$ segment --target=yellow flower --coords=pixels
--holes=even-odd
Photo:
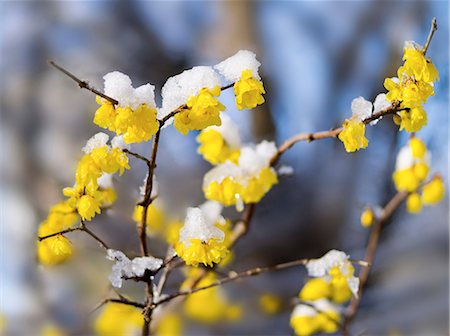
[[[273,294],[269,293],[263,293],[259,298],[259,305],[264,313],[268,314],[269,315],[274,315],[278,313],[281,309],[282,302],[280,298],[277,296]]]
[[[98,179],[102,174],[101,167],[98,166],[91,155],[87,154],[82,157],[77,166],[76,173],[76,183],[79,185],[87,185],[92,182],[96,184]]]
[[[208,289],[200,291],[188,296],[184,303],[183,308],[187,316],[192,319],[204,323],[215,323],[225,319],[233,321],[239,319],[242,314],[241,308],[237,305],[230,304],[224,297],[220,287],[213,287]],[[206,287],[217,280],[216,274],[209,272],[199,281],[197,281],[198,276],[197,272],[189,272],[188,277],[182,285],[181,290],[191,288],[193,281],[197,282],[194,288]]]
[[[273,168],[267,167],[261,170],[258,176],[254,177],[249,180],[247,185],[244,189],[242,194],[242,198],[245,203],[255,203],[259,202],[262,198],[271,188],[274,184],[278,183],[277,175]]]
[[[393,180],[397,190],[400,191],[405,191],[410,192],[414,191],[419,187],[421,180],[414,172],[414,170],[411,166],[411,168],[401,169],[403,170],[398,170],[393,173]]]
[[[155,234],[161,231],[164,225],[165,221],[165,217],[164,213],[162,209],[156,205],[152,203],[147,209],[146,219],[147,231],[152,234]],[[139,205],[135,207],[133,215],[133,220],[138,223],[142,222],[143,211],[143,207]]]
[[[374,220],[374,215],[372,209],[368,208],[367,208],[362,212],[360,220],[362,226],[365,227],[369,227],[373,224]]]
[[[95,113],[93,123],[101,127],[108,129],[115,132],[115,119],[117,115],[114,105],[106,99],[102,99],[99,95],[95,98],[97,102],[100,106]]]
[[[318,333],[335,333],[338,329],[341,317],[336,308],[325,299],[321,299],[310,303],[317,309],[304,304],[298,304],[295,308],[291,316],[290,323],[291,327],[293,328],[296,335],[301,336],[306,336]]]
[[[217,86],[212,89],[205,88],[201,89],[198,95],[190,97],[187,102],[187,108],[176,114],[174,118],[174,127],[183,134],[187,134],[191,130],[200,130],[212,125],[221,126],[220,113],[221,111],[225,110],[225,106],[220,103],[215,97],[220,96],[220,87]]]
[[[236,103],[239,110],[246,109],[250,109],[255,107],[264,103],[264,97],[262,96],[265,92],[262,82],[254,78],[251,70],[248,69],[243,71],[241,75],[241,79],[234,84],[234,91],[236,98]]]
[[[76,209],[70,206],[67,201],[63,201],[65,202],[60,202],[56,204],[50,209],[49,214],[47,220],[48,225],[54,229],[55,229],[55,232],[68,228],[72,226],[77,222],[78,218],[77,214]]]
[[[314,301],[318,299],[324,298],[328,298],[331,293],[331,288],[328,282],[321,278],[313,278],[308,280],[300,292],[298,296],[300,300],[307,301]]]
[[[190,244],[187,248],[184,243],[180,242],[175,246],[175,250],[178,256],[182,258],[187,265],[198,266],[199,263],[202,263],[206,266],[212,267],[214,263],[218,263],[225,257],[226,257],[229,251],[224,242],[218,239],[214,238],[207,240],[209,241],[204,242],[200,239],[190,238]]]
[[[416,132],[420,130],[424,126],[427,124],[427,115],[422,106],[417,108],[413,108],[409,110],[404,110],[400,111],[401,122],[400,123],[400,130],[404,130],[408,132]]]
[[[414,76],[417,81],[422,80],[426,82],[433,82],[439,79],[438,73],[435,67],[431,61],[426,59],[422,51],[415,48],[406,48],[403,58],[404,62],[404,67],[409,76]]]
[[[59,327],[53,324],[46,323],[42,328],[41,333],[40,331],[40,336],[63,336],[67,334]]]
[[[366,148],[368,145],[368,141],[365,135],[365,126],[363,122],[359,122],[353,119],[346,119],[343,124],[343,130],[339,134],[339,138],[343,143],[347,152],[353,152],[362,148]]]
[[[212,182],[204,188],[205,197],[210,200],[214,200],[226,206],[234,205],[237,201],[237,196],[238,198],[242,194],[243,186],[231,177],[227,177],[220,182],[214,181]]]
[[[183,225],[183,223],[179,221],[173,221],[168,224],[165,229],[165,239],[167,243],[171,246],[175,246],[179,240],[179,232],[181,228]]]
[[[38,242],[37,245],[37,249],[38,259],[40,263],[47,266],[51,266],[59,264],[69,259],[72,255],[72,247],[70,242],[65,236],[61,235],[57,235]],[[51,227],[44,221],[41,225],[38,231],[39,237],[43,237],[57,232],[60,230]]]
[[[117,195],[114,189],[112,188],[105,188],[107,189],[99,190],[99,195],[100,205],[103,207],[112,205],[116,200],[117,199]]]
[[[231,148],[229,144],[226,142],[221,133],[213,129],[209,129],[202,130],[196,140],[201,144],[199,145],[198,152],[203,155],[204,159],[212,164],[217,164],[222,163],[228,160],[234,163],[238,162],[240,151],[238,148]]]
[[[83,219],[86,220],[90,221],[96,214],[100,214],[101,213],[100,206],[100,201],[96,198],[90,195],[82,195],[78,202],[78,207],[77,205],[78,212]]]
[[[417,213],[421,211],[422,206],[422,202],[419,194],[415,192],[409,195],[406,202],[407,211],[411,213]]]
[[[305,316],[295,316],[290,318],[290,324],[294,331],[297,336],[306,336],[311,335],[315,333],[319,330],[319,324],[316,318],[315,317]]]
[[[159,128],[159,123],[156,117],[157,113],[155,108],[142,104],[133,110],[128,106],[124,106],[115,108],[112,103],[97,96],[97,101],[101,106],[96,111],[94,119],[94,123],[101,127],[105,128],[117,133],[119,135],[124,133],[124,140],[127,144],[147,141],[156,133]]]
[[[317,322],[321,329],[324,333],[334,333],[338,331],[340,319],[340,316],[338,312],[333,310],[334,311],[327,311],[323,313],[319,313],[316,317]]]
[[[182,334],[182,322],[180,317],[176,314],[172,313],[168,313],[163,316],[159,321],[156,328],[155,333],[158,336],[181,336]]]
[[[412,155],[414,158],[420,159],[424,159],[427,151],[427,149],[423,141],[420,139],[416,137],[415,137],[411,139],[410,138],[409,145],[411,147]]]
[[[444,198],[445,194],[445,186],[442,179],[443,178],[437,177],[431,181],[424,186],[422,192],[422,201],[424,205],[433,205],[439,202]]]
[[[131,335],[140,332],[144,322],[144,318],[139,308],[118,303],[107,303],[101,313],[97,318],[95,322],[95,330],[97,334],[101,336],[122,335]]]

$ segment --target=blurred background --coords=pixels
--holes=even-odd
[[[135,86],[149,82],[156,85],[157,95],[167,78],[196,65],[214,64],[242,49],[254,50],[262,63],[261,73],[267,93],[265,106],[254,111],[235,111],[231,91],[222,97],[246,142],[270,139],[279,143],[297,132],[324,130],[336,126],[349,115],[352,98],[362,96],[372,101],[378,93],[384,92],[383,79],[394,75],[401,62],[404,40],[413,40],[424,44],[433,15],[437,18],[438,30],[428,51],[440,74],[440,81],[426,106],[429,118],[428,125],[418,133],[432,151],[432,171],[439,171],[448,182],[449,66],[448,2],[442,1],[287,2],[279,1],[251,2],[230,1],[216,2],[142,2],[112,1],[42,2],[2,1],[0,7],[1,79],[1,149],[0,313],[6,321],[7,334],[38,334],[43,324],[51,322],[66,330],[76,330],[85,306],[93,306],[106,296],[111,264],[95,243],[81,234],[74,233],[70,236],[77,254],[68,264],[46,270],[36,264],[35,245],[37,228],[52,204],[62,200],[62,188],[73,184],[76,164],[86,140],[100,130],[91,122],[97,106],[92,93],[78,89],[75,83],[47,65],[49,57],[101,89],[103,85],[102,75],[117,69],[130,75]],[[389,117],[368,129],[369,148],[353,154],[346,153],[339,141],[328,140],[298,145],[282,158],[282,163],[294,167],[294,175],[283,179],[258,205],[250,232],[236,247],[237,259],[228,267],[237,270],[277,263],[302,257],[317,257],[332,248],[343,249],[355,259],[362,259],[369,231],[359,224],[359,215],[366,204],[384,204],[395,192],[391,179],[396,153],[407,142],[407,133],[399,133]],[[439,335],[448,334],[449,254],[448,202],[448,198],[437,206],[425,208],[419,215],[408,215],[403,206],[383,230],[374,268],[358,315],[352,327],[353,333]],[[185,332],[192,334],[245,334],[288,335],[292,299],[304,283],[305,271],[299,268],[261,276],[223,287],[228,296],[244,307],[244,319],[218,328],[189,323]],[[162,197],[171,212],[202,203],[201,176],[211,168],[196,152],[195,133],[184,136],[169,128],[162,134],[157,173]],[[117,249],[136,254],[138,246],[131,213],[146,172],[142,162],[131,159],[132,169],[114,182],[120,194],[117,208],[99,216],[91,224],[91,228]],[[284,303],[282,313],[269,319],[257,307],[257,294],[266,291],[279,295]],[[124,292],[139,299],[142,288],[132,283]],[[151,144],[138,144],[132,150],[149,156]],[[152,253],[163,255],[161,245],[151,242]],[[176,278],[167,289],[176,290]]]

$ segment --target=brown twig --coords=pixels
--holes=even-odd
[[[122,296],[121,297],[117,299],[115,298],[111,298],[105,299],[95,306],[90,312],[90,314],[94,313],[96,311],[106,304],[110,302],[133,306],[139,308],[144,308],[145,306],[144,304],[130,300],[127,299]]]
[[[109,249],[108,245],[105,242],[89,229],[88,229],[85,224],[83,220],[79,226],[62,230],[45,236],[39,237],[38,236],[38,241],[41,241],[58,235],[62,235],[73,232],[77,231],[81,231],[84,232],[96,240],[103,248],[108,249]]]
[[[145,162],[148,165],[150,165],[150,160],[149,160],[143,156],[137,153],[131,151],[125,148],[124,150],[123,148],[123,152],[129,154],[134,157],[135,157],[140,160]]]
[[[301,265],[305,265],[310,259],[299,259],[296,260],[267,267],[259,267],[255,268],[242,272],[238,273],[234,272],[229,272],[229,276],[216,281],[206,286],[196,288],[192,288],[188,290],[181,291],[167,296],[159,301],[154,303],[154,307],[166,302],[170,301],[178,297],[184,296],[224,284],[244,278],[251,277],[264,273],[269,272],[276,271],[293,267]]]
[[[429,46],[434,34],[436,31],[438,27],[437,26],[437,21],[435,17],[434,16],[431,23],[431,27],[425,44],[422,51],[423,51],[424,55],[425,55],[429,47]]]
[[[48,60],[48,64],[52,66],[76,82],[81,89],[85,89],[107,100],[113,104],[113,105],[117,105],[120,103],[115,99],[110,97],[96,89],[88,84],[88,82],[80,79],[70,72],[64,68],[55,63],[53,60]]]

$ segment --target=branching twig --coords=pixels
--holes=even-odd
[[[267,267],[259,267],[242,272],[238,273],[234,272],[230,272],[228,277],[223,278],[212,283],[206,286],[196,288],[192,288],[188,290],[182,291],[169,295],[155,303],[154,302],[154,307],[166,302],[170,301],[178,297],[184,296],[200,291],[204,290],[244,278],[250,277],[258,275],[262,273],[271,272],[306,264],[310,259],[299,259],[296,260]]]
[[[427,39],[422,51],[423,51],[424,55],[425,55],[428,49],[433,36],[437,29],[437,21],[435,17],[433,17],[429,34],[428,35]]]
[[[150,165],[150,161],[148,159],[141,155],[137,153],[131,151],[125,148],[124,150],[123,148],[123,152],[124,152],[131,155],[132,156],[136,157],[138,159],[143,161],[148,165]]]
[[[133,306],[139,308],[144,308],[145,306],[144,304],[134,301],[126,299],[122,295],[121,298],[111,298],[105,299],[95,306],[90,312],[90,314],[94,313],[96,311],[106,304],[110,302]]]
[[[38,237],[38,240],[41,241],[58,235],[62,235],[73,232],[77,231],[81,231],[84,232],[96,240],[103,248],[108,249],[109,249],[108,245],[105,242],[89,229],[88,229],[85,224],[83,220],[79,226],[66,229],[47,235],[46,236]]]
[[[85,89],[92,92],[97,95],[107,100],[113,104],[113,105],[117,105],[119,102],[115,99],[110,97],[96,89],[88,84],[88,82],[80,79],[70,72],[57,64],[52,60],[48,60],[48,64],[52,66],[58,70],[66,75],[77,83],[80,88]]]

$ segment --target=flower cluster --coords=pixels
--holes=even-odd
[[[101,313],[97,318],[95,322],[95,330],[97,334],[101,336],[120,335],[125,335],[136,334],[141,330],[144,323],[144,318],[139,308],[118,303],[111,302],[106,304]]]
[[[97,97],[97,101],[101,106],[97,109],[94,119],[94,123],[101,127],[117,133],[119,135],[123,134],[123,139],[127,144],[147,141],[156,133],[159,128],[159,123],[156,118],[157,112],[154,97],[154,86],[147,84],[134,89],[131,80],[128,76],[117,71],[114,71],[104,76],[105,90],[105,94],[117,100],[119,103],[117,107],[112,104],[109,100]]]
[[[298,297],[302,302],[295,308],[291,317],[291,324],[297,335],[308,335],[319,332],[330,333],[336,332],[339,324],[340,318],[339,307],[335,304],[342,304],[348,301],[352,295],[356,296],[358,292],[359,280],[354,274],[354,268],[350,261],[348,256],[342,251],[332,250],[319,259],[314,259],[308,262],[306,266],[309,274],[312,278],[308,280],[299,293]]]
[[[388,92],[386,98],[402,109],[394,120],[400,125],[400,130],[404,129],[408,132],[418,132],[427,122],[427,115],[424,109],[423,104],[427,102],[428,97],[434,95],[434,82],[440,78],[435,67],[429,58],[426,58],[422,47],[416,43],[409,41],[405,43],[403,60],[404,64],[400,66],[397,72],[397,77],[385,79],[384,85]]]
[[[438,176],[434,177],[431,181],[422,185],[428,176],[431,162],[431,156],[422,140],[416,137],[412,137],[409,141],[408,145],[403,147],[399,152],[397,157],[395,170],[393,174],[393,181],[398,191],[403,191],[409,193],[407,200],[407,210],[412,213],[421,212],[422,204],[429,205],[435,204],[443,199],[445,192],[445,188],[442,179]],[[420,195],[420,189],[422,189],[422,195]]]
[[[225,242],[225,233],[221,228],[225,221],[221,214],[222,207],[216,202],[209,201],[197,208],[188,208],[184,225],[179,232],[179,240],[175,247],[176,253],[189,265],[196,266],[200,263],[210,266],[219,262],[228,255],[229,251]]]
[[[239,319],[242,314],[241,307],[235,304],[231,304],[227,299],[222,289],[218,287],[214,287],[209,289],[201,291],[189,296],[185,301],[183,305],[184,313],[190,318],[197,321],[205,323],[213,323],[224,320],[234,321]],[[197,268],[188,268],[186,279],[181,286],[181,290],[185,290],[207,286],[216,281],[217,277],[215,273],[209,271],[206,275],[202,276],[201,270]]]
[[[238,210],[242,209],[244,203],[257,203],[270,190],[272,186],[278,182],[276,171],[270,166],[271,160],[277,150],[275,143],[264,141],[254,147],[252,146],[245,146],[241,148],[239,158],[237,164],[228,161],[213,168],[204,177],[203,186],[203,190],[207,199],[214,200],[221,203],[226,206],[236,205]]]

